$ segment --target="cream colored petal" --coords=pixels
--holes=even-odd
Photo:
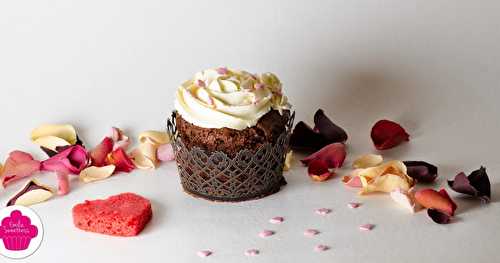
[[[98,167],[94,166],[88,167],[81,171],[80,175],[79,176],[80,180],[86,183],[105,179],[109,177],[114,173],[115,169],[115,165],[106,165],[108,166]]]
[[[76,130],[72,125],[66,124],[46,124],[38,127],[33,130],[31,134],[31,140],[35,141],[39,138],[49,136],[54,136],[62,139],[66,141],[72,145],[76,143],[77,139]]]
[[[293,159],[293,152],[291,149],[286,155],[284,163],[283,171],[289,171],[291,169],[294,157]]]
[[[138,138],[140,143],[146,143],[165,144],[170,142],[170,137],[168,133],[159,131],[149,130],[150,131],[145,131],[139,134],[139,138]]]
[[[366,154],[357,158],[353,163],[353,168],[367,168],[376,166],[380,165],[383,161],[383,157],[381,155],[371,154]]]
[[[407,192],[414,184],[414,180],[406,174],[406,166],[400,161],[391,161],[375,167],[367,168],[359,172],[359,176],[363,187],[360,194],[364,194],[374,192],[387,192],[387,193],[399,188]]]
[[[0,180],[3,176],[3,168],[4,170],[2,163],[0,163]]]
[[[152,169],[156,168],[156,166],[157,162],[154,161],[145,156],[142,151],[138,149],[134,149],[131,153],[130,155],[135,166],[140,169]]]
[[[61,146],[66,146],[71,144],[67,141],[61,138],[54,136],[43,136],[45,137],[40,137],[33,141],[36,144],[43,147],[47,148],[51,150],[56,151],[56,147]]]
[[[36,189],[25,193],[18,198],[16,199],[15,204],[16,205],[28,206],[39,203],[43,202],[51,198],[54,194],[50,191],[48,191],[44,189]]]
[[[390,195],[393,200],[401,206],[413,213],[417,212],[419,209],[419,205],[415,202],[411,188],[408,192],[398,188],[390,192]]]

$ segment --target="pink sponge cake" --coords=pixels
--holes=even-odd
[[[101,200],[86,201],[82,203],[75,205],[72,210],[74,225],[82,230],[116,236],[134,236],[139,234],[152,217],[152,212],[150,200],[133,193],[124,193],[112,196],[107,199]]]

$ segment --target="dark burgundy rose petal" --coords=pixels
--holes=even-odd
[[[342,166],[344,161],[346,157],[346,152],[344,143],[333,143],[324,147],[318,151],[305,158],[300,161],[307,166],[311,161],[316,160],[321,160],[325,162],[328,168],[338,168]]]
[[[54,151],[48,148],[41,146],[40,145],[40,149],[45,153],[46,153],[49,158],[52,157],[58,153],[57,151]]]
[[[344,142],[348,140],[348,136],[345,130],[335,124],[325,115],[323,110],[319,109],[314,116],[314,121],[315,125],[313,129],[322,135],[327,141],[332,142]]]
[[[333,174],[329,171],[328,166],[326,162],[318,159],[319,160],[314,160],[309,163],[308,169],[308,173],[312,180],[317,181],[324,181],[329,179]]]
[[[316,151],[329,144],[339,142],[345,142],[348,138],[347,134],[343,129],[336,125],[324,114],[323,110],[320,109],[315,113],[314,118],[315,125],[313,129],[302,121],[298,122],[293,131],[290,140],[290,145],[292,149],[306,151]]]
[[[450,223],[452,217],[435,209],[428,209],[427,212],[428,215],[435,223],[440,224],[446,224]]]
[[[373,127],[371,131],[371,137],[376,149],[380,150],[384,150],[392,148],[396,146],[405,141],[409,141],[409,135],[402,126],[392,121],[388,120],[379,120]]]
[[[290,147],[295,150],[309,151],[313,150],[317,150],[327,144],[324,138],[318,133],[312,130],[308,125],[301,121],[295,126],[295,127],[290,138]]]
[[[491,198],[491,187],[490,183],[485,167],[481,167],[481,168],[472,172],[468,177],[462,172],[456,175],[454,180],[448,181],[448,184],[454,191],[468,195],[478,197],[484,201],[488,202]]]
[[[431,183],[437,178],[438,174],[438,168],[435,166],[429,163],[422,161],[404,161],[404,163],[407,168],[407,174],[411,177],[417,180],[417,182],[422,183]]]

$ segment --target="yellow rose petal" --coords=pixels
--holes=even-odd
[[[140,143],[146,143],[146,142],[158,144],[165,144],[170,142],[170,138],[169,133],[151,130],[140,133],[138,138]]]
[[[36,144],[42,147],[49,149],[53,151],[56,151],[56,147],[61,146],[66,146],[71,145],[70,143],[63,139],[55,136],[46,136],[44,137],[40,137],[33,141]]]
[[[373,167],[379,165],[383,162],[383,158],[381,155],[371,154],[366,154],[357,158],[353,163],[353,168],[366,168]]]
[[[31,133],[31,141],[35,141],[40,138],[49,136],[53,136],[64,140],[71,145],[75,144],[77,141],[77,137],[75,128],[71,125],[67,124],[46,124],[38,127],[34,129]]]
[[[79,176],[80,180],[86,183],[105,179],[109,177],[114,173],[115,169],[115,165],[109,165],[101,167],[92,166],[82,170]]]
[[[157,151],[160,146],[166,144],[170,142],[170,137],[168,133],[159,131],[150,130],[140,133],[138,139],[139,143],[139,147],[133,150],[131,154],[133,161],[137,168],[142,169],[155,169],[159,161],[157,155]]]
[[[389,193],[393,191],[398,188],[404,191],[407,191],[415,184],[413,179],[407,175],[406,166],[400,161],[391,161],[375,167],[367,168],[359,172],[359,176],[362,184],[362,189],[359,194],[363,194],[375,192],[384,192]]]
[[[284,163],[283,171],[289,171],[291,168],[293,161],[293,152],[291,149],[286,155]]]
[[[143,152],[139,149],[134,149],[130,154],[130,156],[135,166],[140,169],[152,169],[156,168],[156,164],[158,163],[144,155]]]

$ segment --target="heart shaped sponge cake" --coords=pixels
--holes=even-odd
[[[139,234],[152,217],[152,213],[151,204],[149,200],[143,197],[133,193],[124,193],[115,195],[103,200],[95,200],[89,201],[87,200],[83,203],[78,204],[74,206],[72,211],[74,224],[77,228],[87,231],[116,236],[135,236]]]

